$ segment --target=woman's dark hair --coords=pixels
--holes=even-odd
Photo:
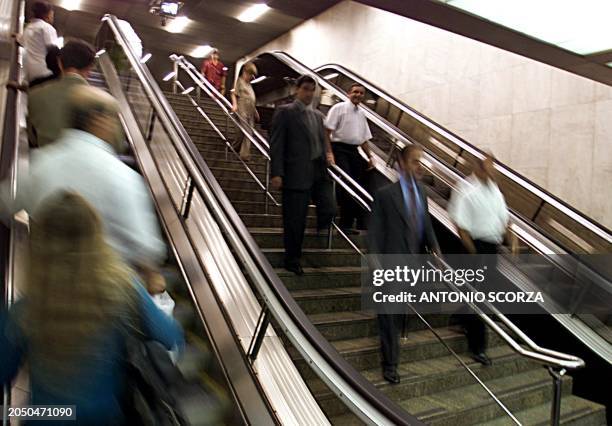
[[[34,18],[41,19],[45,19],[48,15],[52,9],[52,7],[49,3],[42,1],[38,1],[34,3],[32,7],[32,11]]]
[[[295,84],[297,88],[300,88],[302,85],[307,84],[312,84],[316,86],[316,82],[312,76],[306,74],[301,76],[296,80]]]

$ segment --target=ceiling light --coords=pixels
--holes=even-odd
[[[605,64],[607,65],[607,66],[612,68],[612,62],[609,62]]]
[[[173,19],[163,28],[167,31],[173,33],[180,33],[190,24],[191,20],[185,16],[181,16]]]
[[[201,45],[192,50],[191,54],[189,55],[195,58],[203,58],[209,55],[214,49],[214,48],[209,45]]]
[[[152,57],[152,54],[150,53],[146,53],[140,60],[141,63],[144,64]]]
[[[64,44],[64,37],[60,37],[56,39],[55,44],[59,49],[63,48]]]
[[[323,77],[327,80],[330,80],[335,78],[338,77],[339,74],[337,73],[333,73],[329,74]]]
[[[99,57],[107,51],[104,49],[102,49],[96,52],[96,57]]]
[[[251,81],[251,84],[255,84],[260,82],[268,78],[267,76],[261,76],[256,78]]]
[[[188,88],[181,92],[184,95],[188,94],[194,90],[194,87],[192,86]]]
[[[81,1],[79,0],[62,0],[60,4],[60,8],[61,6],[62,8],[70,11],[75,10],[80,8]]]
[[[167,75],[163,77],[163,81],[168,81],[174,77],[176,73],[173,71],[167,74]]]
[[[612,2],[608,0],[584,0],[580,2],[547,0],[446,0],[446,3],[496,23],[581,55],[587,55],[612,49],[612,27],[609,23],[609,18],[612,14]]]
[[[260,17],[270,9],[270,7],[263,3],[261,4],[256,4],[251,6],[243,11],[237,18],[239,20],[243,22],[252,22],[256,20]]]

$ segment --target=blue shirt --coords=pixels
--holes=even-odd
[[[119,404],[124,385],[123,361],[125,357],[125,346],[121,331],[115,326],[110,325],[95,341],[95,346],[91,352],[101,355],[92,359],[84,359],[79,366],[81,375],[69,381],[64,387],[63,395],[57,395],[46,389],[39,379],[40,374],[35,365],[30,365],[29,373],[30,379],[31,405],[76,405],[76,420],[66,424],[101,425],[118,424],[122,414]],[[0,312],[0,374],[0,384],[10,384],[17,374],[20,367],[28,357],[28,344],[16,320],[28,300],[24,299],[14,305],[9,313]],[[182,329],[177,322],[158,309],[142,285],[136,284],[139,297],[142,333],[145,339],[160,341],[168,350],[176,345],[182,348],[184,344]],[[66,378],[58,377],[58,383],[64,383]],[[52,426],[60,423],[51,421]],[[41,426],[45,422],[37,421]]]
[[[415,199],[416,210],[417,230],[417,234],[420,243],[423,239],[424,227],[424,222],[423,213],[424,211],[421,198],[419,194],[419,189],[413,176],[406,177],[404,173],[400,173],[400,177],[399,179],[406,208],[409,216],[411,214],[410,210],[411,206],[410,199],[410,192],[412,188],[412,193]]]

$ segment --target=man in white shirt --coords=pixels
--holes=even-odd
[[[43,78],[53,74],[46,64],[47,46],[56,44],[57,40],[57,34],[55,29],[52,25],[54,18],[54,12],[52,8],[48,3],[41,1],[36,1],[31,9],[34,17],[24,30],[23,42],[26,52],[24,62],[27,80],[31,83],[35,80]]]
[[[475,160],[472,174],[465,181],[461,182],[451,198],[448,208],[449,215],[456,225],[463,243],[468,253],[483,255],[477,259],[477,265],[486,264],[491,276],[495,276],[498,248],[503,242],[506,235],[509,218],[509,214],[505,200],[494,179],[494,157],[490,154],[486,154],[484,158]],[[485,353],[486,347],[486,336],[484,323],[475,315],[466,314],[461,316],[467,335],[469,348],[472,352],[475,360],[485,365],[490,365],[491,361]]]
[[[335,104],[329,111],[325,121],[328,136],[331,141],[333,154],[328,155],[328,163],[335,163],[358,183],[362,184],[366,167],[365,163],[358,151],[358,147],[362,147],[369,159],[368,167],[373,168],[372,154],[368,145],[368,140],[372,137],[365,114],[358,106],[363,100],[365,96],[365,88],[355,82],[348,90],[349,101]],[[363,210],[344,189],[338,188],[337,197],[340,210],[340,226],[346,234],[355,234],[359,232],[353,229],[353,224],[356,218],[360,228],[363,216]]]
[[[166,258],[166,251],[150,196],[142,177],[119,160],[116,155],[117,133],[120,126],[117,103],[108,93],[87,85],[77,85],[72,88],[68,104],[71,120],[56,142],[36,150],[31,155],[29,169],[18,177],[16,197],[13,201],[10,196],[10,189],[5,181],[0,188],[0,206],[3,213],[13,214],[23,209],[28,212],[32,220],[36,220],[38,208],[47,197],[60,190],[74,191],[86,199],[98,212],[102,218],[105,236],[108,243],[122,258],[140,271],[147,282],[151,273]]]

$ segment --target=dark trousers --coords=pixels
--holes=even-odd
[[[315,180],[309,190],[302,190],[282,189],[282,204],[284,235],[285,259],[285,265],[293,265],[299,262],[302,252],[302,247],[307,218],[308,208],[311,198],[316,206],[317,216],[317,229],[328,229],[336,213],[336,208],[332,182],[326,175],[324,163],[319,160],[315,160]]]
[[[336,164],[358,183],[363,186],[363,182],[367,164],[359,154],[358,150],[358,146],[333,141],[332,146]],[[357,227],[363,228],[364,210],[348,193],[345,189],[337,185],[336,194],[340,210],[340,227],[344,229],[351,229],[355,220],[357,220]]]
[[[380,337],[382,361],[383,372],[392,372],[396,370],[399,361],[400,353],[400,333],[404,316],[399,314],[378,314],[379,337]]]
[[[487,346],[486,327],[483,321],[476,315],[470,314],[462,315],[462,322],[466,332],[469,350],[473,353],[477,354],[485,352]],[[498,253],[498,245],[480,240],[473,240],[477,253],[488,256],[479,257],[475,263],[479,267],[486,264],[490,276],[494,276],[497,264],[497,257],[493,255]]]

